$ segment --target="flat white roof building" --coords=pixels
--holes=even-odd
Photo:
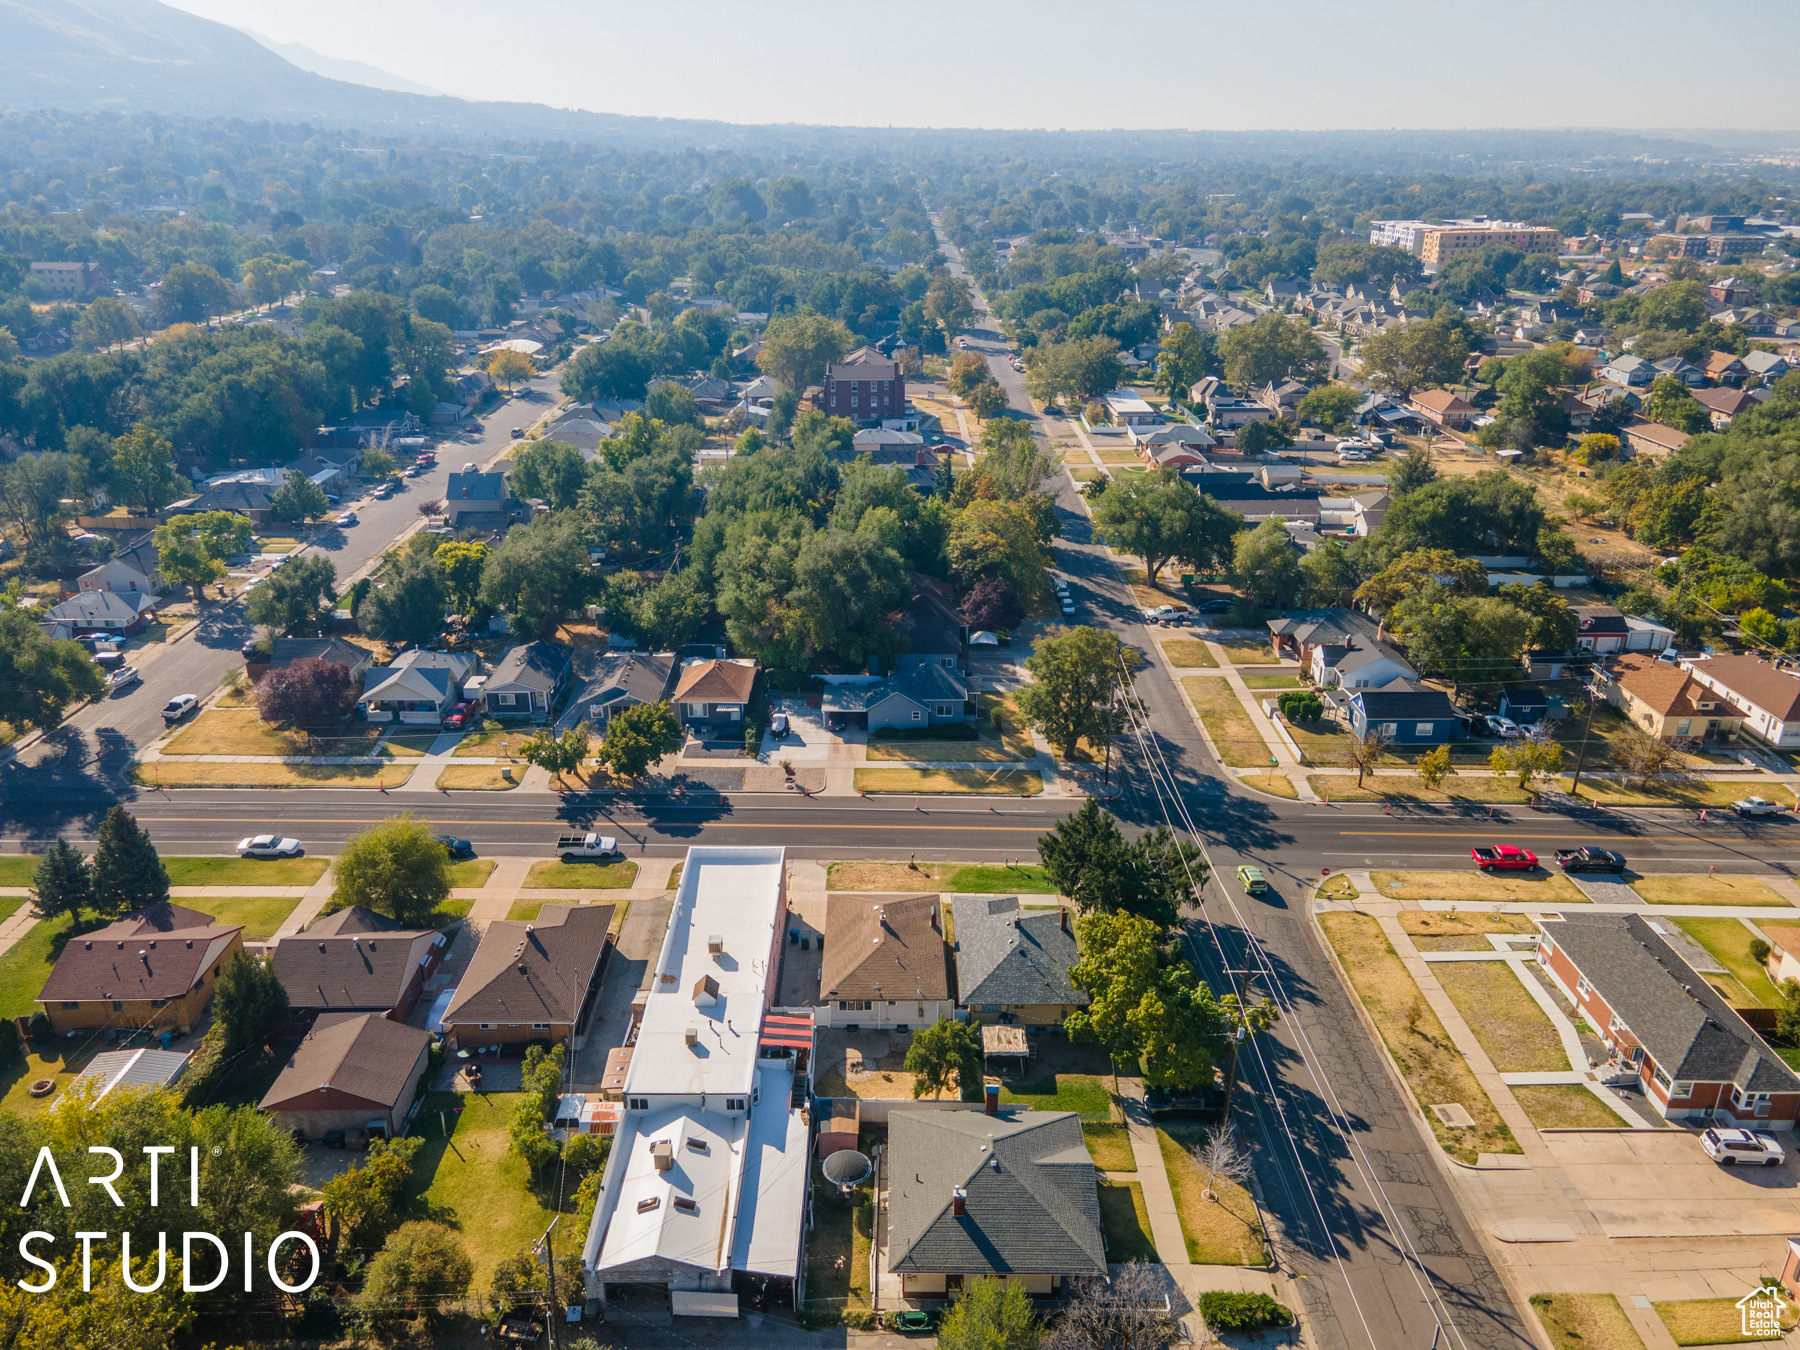
[[[765,1048],[764,1015],[772,1000],[786,915],[784,849],[696,847],[689,850],[636,1036],[625,1085],[625,1106],[582,1257],[590,1296],[605,1298],[608,1283],[665,1284],[676,1314],[735,1315],[734,1279],[739,1275],[793,1281],[795,1299],[801,1298],[803,1219],[809,1174],[807,1118],[792,1105],[796,1069],[791,1028],[784,1027]]]

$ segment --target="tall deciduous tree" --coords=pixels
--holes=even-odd
[[[1184,562],[1198,570],[1209,571],[1231,560],[1236,533],[1244,527],[1241,517],[1219,506],[1214,498],[1194,490],[1175,470],[1164,468],[1151,475],[1134,475],[1109,485],[1093,504],[1095,537],[1121,551],[1144,558],[1150,586],[1157,587],[1160,570],[1173,561]]]
[[[252,622],[288,632],[310,632],[318,626],[321,606],[334,598],[335,562],[321,555],[309,554],[288,561],[275,569],[251,595],[246,613]]]
[[[193,263],[178,263],[166,272],[158,289],[154,307],[158,323],[165,327],[178,323],[203,324],[229,309],[231,301],[231,285],[210,266]]]
[[[510,487],[515,496],[524,501],[540,498],[558,512],[577,506],[579,493],[588,476],[587,464],[574,446],[556,440],[540,440],[528,444],[514,456]]]
[[[984,1276],[967,1285],[938,1328],[937,1341],[942,1350],[1037,1350],[1043,1335],[1032,1301],[1023,1282]]]
[[[668,702],[635,705],[617,713],[608,721],[599,754],[615,775],[633,779],[640,777],[664,758],[680,749],[685,741],[685,731]]]
[[[1297,597],[1304,583],[1298,554],[1281,520],[1270,518],[1254,529],[1237,534],[1234,543],[1232,571],[1247,594],[1285,607]]]
[[[1045,736],[1065,760],[1073,758],[1078,742],[1084,738],[1097,742],[1119,729],[1118,691],[1128,678],[1121,666],[1121,645],[1115,633],[1080,625],[1059,637],[1043,639],[1025,665],[1035,680],[1017,693],[1016,704],[1027,722]]]
[[[1458,325],[1450,320],[1448,311],[1443,315],[1407,321],[1369,336],[1362,344],[1359,359],[1363,375],[1374,385],[1400,397],[1408,397],[1423,385],[1452,383],[1461,377],[1469,350]]]
[[[168,874],[147,834],[138,825],[134,817],[121,806],[111,806],[100,826],[92,869],[93,904],[101,914],[116,918],[169,900]]]
[[[362,1290],[357,1300],[365,1315],[377,1326],[390,1326],[415,1313],[428,1327],[436,1327],[452,1305],[465,1297],[474,1274],[474,1264],[458,1234],[442,1224],[419,1220],[404,1224],[392,1234],[367,1269]]]
[[[510,392],[516,384],[530,380],[536,373],[536,368],[530,356],[509,348],[494,353],[487,364],[487,373],[493,379],[504,386]]]
[[[82,458],[59,451],[20,455],[17,460],[0,467],[0,515],[18,527],[23,539],[25,553],[32,559],[44,558],[67,540],[60,527],[67,522],[68,512],[63,502],[81,489],[87,468]]]
[[[1326,377],[1330,366],[1322,344],[1303,321],[1270,311],[1249,323],[1232,328],[1221,343],[1220,353],[1227,382],[1240,393],[1261,388],[1270,383],[1290,378],[1313,383]]]
[[[932,1025],[915,1031],[905,1059],[904,1071],[914,1074],[913,1095],[917,1099],[929,1092],[936,1099],[953,1081],[964,1094],[980,1091],[982,1085],[983,1059],[981,1032],[975,1025],[944,1018]]]
[[[1090,798],[1079,812],[1065,818],[1039,839],[1039,855],[1058,891],[1085,912],[1125,912],[1140,915],[1165,930],[1177,923],[1181,906],[1194,901],[1196,884],[1205,884],[1206,866],[1196,847],[1177,840],[1163,825],[1127,842],[1113,817]]]
[[[1209,373],[1218,363],[1217,338],[1211,333],[1202,334],[1186,321],[1177,323],[1160,341],[1154,387],[1168,399],[1186,401],[1193,386]]]
[[[183,484],[173,465],[174,451],[172,445],[144,423],[138,423],[130,432],[114,440],[110,474],[110,488],[119,500],[138,506],[147,514],[154,514],[175,497]]]
[[[0,600],[0,719],[19,727],[51,728],[60,722],[65,709],[80,698],[98,698],[104,690],[104,677],[81,644],[69,639],[53,640],[44,634],[39,621],[4,598]]]
[[[349,837],[335,863],[333,903],[337,906],[360,905],[405,923],[425,923],[450,893],[448,853],[429,827],[408,813],[383,820]]]
[[[270,514],[277,520],[292,523],[298,523],[324,516],[330,510],[330,504],[322,489],[297,469],[290,471],[271,499]]]
[[[952,339],[968,326],[974,315],[972,287],[966,278],[952,276],[945,271],[931,282],[924,299],[926,317],[942,326],[947,339]]]
[[[383,641],[427,644],[442,633],[449,594],[434,556],[403,553],[388,567],[379,588],[371,591],[357,615],[365,631]]]
[[[510,530],[484,562],[480,599],[490,608],[509,612],[516,632],[539,638],[550,638],[568,614],[586,601],[592,589],[591,567],[578,518],[572,513],[558,513]]]
[[[326,729],[348,713],[356,699],[356,684],[346,664],[317,657],[305,657],[264,675],[256,686],[256,697],[261,718],[274,725]]]
[[[478,542],[450,542],[438,546],[434,554],[439,564],[447,589],[459,612],[467,614],[474,609],[480,589],[482,572],[489,553],[488,545]]]
[[[759,367],[789,390],[797,393],[822,380],[826,367],[844,356],[850,349],[852,337],[848,329],[839,321],[806,311],[794,311],[774,319],[765,331],[757,360]]]

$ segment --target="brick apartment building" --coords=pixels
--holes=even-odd
[[[819,408],[829,415],[845,417],[860,423],[902,418],[905,414],[907,402],[905,375],[901,365],[868,346],[852,351],[843,361],[827,367],[819,399]]]
[[[1800,1080],[1781,1058],[1666,941],[1654,922],[1638,914],[1566,915],[1561,920],[1541,921],[1537,959],[1619,1058],[1635,1065],[1646,1104],[1667,1119],[1709,1121],[1720,1126],[1791,1131],[1800,1112]]]

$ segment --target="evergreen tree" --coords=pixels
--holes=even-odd
[[[259,961],[240,949],[219,973],[216,983],[214,1008],[219,1021],[225,1029],[227,1054],[234,1054],[256,1042],[281,1020],[289,1006],[288,996],[271,963]]]
[[[110,808],[99,830],[97,848],[92,867],[92,905],[103,915],[116,918],[169,900],[169,878],[153,844],[129,812],[119,805]]]
[[[33,884],[37,893],[36,910],[46,919],[68,914],[78,922],[82,909],[93,907],[93,880],[88,862],[82,853],[59,837],[44,855],[34,873]]]

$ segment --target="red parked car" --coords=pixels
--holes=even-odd
[[[461,730],[466,727],[474,711],[474,704],[470,702],[462,702],[451,705],[442,716],[442,727],[446,730]]]
[[[1498,870],[1535,870],[1538,866],[1538,859],[1536,854],[1528,850],[1509,845],[1471,848],[1471,855],[1482,872]]]

